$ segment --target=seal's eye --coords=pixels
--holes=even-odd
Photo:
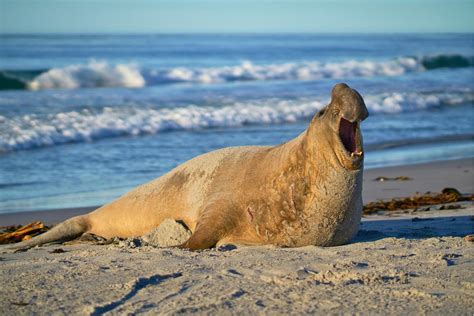
[[[326,108],[321,109],[323,110],[319,110],[321,111],[317,114],[319,118],[320,117],[323,116],[326,110]]]

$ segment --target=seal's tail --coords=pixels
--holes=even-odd
[[[71,240],[76,238],[80,236],[86,232],[89,228],[89,221],[86,215],[81,215],[69,219],[55,226],[50,230],[45,233],[33,238],[29,240],[23,241],[8,247],[7,250],[25,250],[37,246],[52,242],[65,241]]]

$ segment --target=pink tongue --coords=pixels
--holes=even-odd
[[[351,153],[355,151],[356,150],[355,131],[355,124],[357,123],[352,123],[347,120],[343,119],[342,117],[340,123],[339,128],[339,132],[341,140],[346,150]]]

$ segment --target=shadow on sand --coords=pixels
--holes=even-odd
[[[440,217],[418,218],[419,217],[396,219],[397,218],[381,219],[364,219],[361,225],[360,230],[352,242],[364,242],[377,240],[390,237],[412,239],[419,239],[437,237],[462,237],[474,233],[474,216],[448,216],[446,217]]]

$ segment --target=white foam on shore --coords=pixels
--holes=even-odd
[[[145,86],[145,80],[136,65],[131,64],[123,65],[125,64],[111,65],[102,61],[92,61],[84,65],[72,65],[62,68],[55,68],[51,69],[46,72],[39,75],[31,81],[27,83],[27,88],[31,90],[62,88],[68,89],[100,87],[121,87],[136,88]]]
[[[63,112],[46,116],[26,115],[9,118],[0,115],[0,152],[4,152],[55,145],[74,142],[87,142],[104,138],[129,135],[154,134],[164,131],[215,128],[213,127],[228,128],[252,124],[258,125],[291,122],[311,117],[326,104],[329,100],[311,100],[307,99],[291,100],[279,100],[271,99],[244,103],[238,102],[221,107],[216,107],[189,105],[184,107],[155,109],[151,108],[125,107],[114,108],[106,107],[96,112],[85,109],[78,111]],[[403,111],[412,111],[447,105],[452,105],[474,101],[474,93],[470,92],[462,94],[440,94],[392,93],[365,97],[366,104],[371,114],[380,113],[399,113]]]

